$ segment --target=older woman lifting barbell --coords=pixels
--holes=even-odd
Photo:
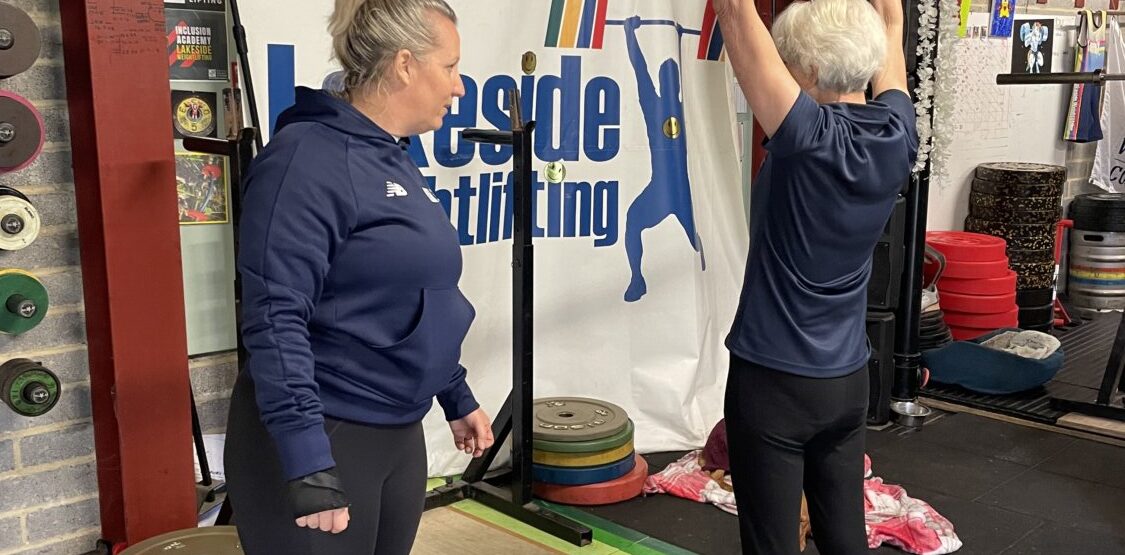
[[[866,290],[873,249],[910,174],[917,148],[914,107],[909,97],[902,44],[903,12],[898,0],[819,0],[794,3],[774,21],[772,38],[750,0],[713,0],[730,60],[753,113],[768,138],[766,159],[751,190],[750,248],[741,299],[727,344],[731,354],[725,410],[743,550],[747,553],[797,554],[796,527],[804,488],[818,551],[828,554],[857,554],[867,552],[862,493],[865,417],[867,408],[869,347],[865,332]],[[869,83],[875,98],[864,97]]]

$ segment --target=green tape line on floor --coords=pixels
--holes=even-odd
[[[580,548],[515,519],[507,516],[472,500],[464,500],[450,506],[455,509],[511,531],[546,547],[570,554],[593,555],[610,555],[621,552],[618,548],[597,539],[589,545]]]

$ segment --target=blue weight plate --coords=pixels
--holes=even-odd
[[[630,453],[627,457],[615,462],[606,465],[581,468],[571,468],[541,465],[533,465],[533,480],[540,482],[561,485],[584,485],[605,482],[617,479],[633,470],[636,463],[635,458],[635,453]]]

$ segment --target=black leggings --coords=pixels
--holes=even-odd
[[[822,379],[802,377],[753,364],[732,355],[725,401],[725,413],[733,483],[737,504],[743,553],[769,555],[799,554],[800,493],[806,494],[814,541],[819,552],[825,555],[867,554],[863,492],[865,425],[869,385],[866,367],[841,378]]]
[[[297,526],[285,497],[286,485],[274,443],[260,420],[252,381],[244,372],[238,379],[232,396],[225,447],[224,462],[230,500],[243,551],[249,555],[406,555],[411,550],[424,506],[427,462],[422,423],[401,427],[375,427],[326,418],[325,423],[338,473],[349,502],[350,523],[345,531],[334,534]]]

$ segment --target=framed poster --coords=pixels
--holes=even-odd
[[[202,224],[220,224],[229,222],[229,191],[227,161],[225,157],[207,154],[176,152],[176,183],[178,203],[179,222],[183,225]]]
[[[989,36],[994,37],[1007,38],[1012,36],[1012,32],[1014,9],[1013,0],[993,0],[992,9],[992,15],[990,23],[990,31]]]
[[[1053,37],[1055,21],[1052,17],[1046,19],[1030,19],[1017,21],[1018,26],[1013,26],[1013,51],[1011,69],[1011,73],[1051,73]]]
[[[208,11],[185,9],[165,8],[165,24],[168,44],[169,74],[171,80],[193,80],[226,81],[229,79],[226,11]]]

